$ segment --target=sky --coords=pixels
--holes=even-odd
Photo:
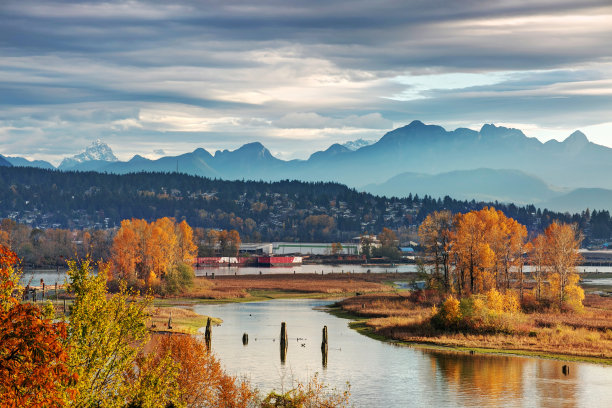
[[[281,159],[303,158],[334,143],[362,138],[376,140],[388,131],[416,120],[444,126],[448,131],[462,126],[478,130],[485,122],[517,128],[540,140],[563,139],[576,130],[582,130],[592,142],[612,146],[612,1],[520,0],[473,1],[412,0],[204,1],[123,1],[1,0],[0,5],[0,153],[59,162],[61,158],[78,153],[98,137],[110,145],[118,158],[126,160],[136,153],[150,158],[179,154],[202,147],[213,153],[219,149],[234,149],[247,142],[260,141]]]

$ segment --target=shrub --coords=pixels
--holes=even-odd
[[[492,289],[484,295],[472,295],[459,301],[451,296],[442,304],[439,310],[435,310],[432,319],[432,324],[439,329],[458,330],[481,333],[486,332],[511,332],[519,314],[519,303],[516,294],[510,291],[504,294]]]
[[[175,294],[193,286],[193,282],[195,275],[192,267],[184,263],[179,263],[179,264],[171,268],[167,273],[164,280],[164,292],[168,294]]]
[[[436,328],[458,329],[462,317],[460,307],[460,302],[454,296],[450,295],[442,304],[439,310],[434,308],[434,313],[432,319],[432,323]]]

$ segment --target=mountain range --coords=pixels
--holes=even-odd
[[[137,155],[125,162],[117,160],[109,146],[98,140],[80,154],[64,159],[58,168],[62,170],[95,171],[122,174],[142,171],[155,172],[178,172],[215,178],[230,179],[272,180],[293,179],[308,181],[335,181],[363,190],[382,195],[406,196],[410,193],[464,199],[493,200],[523,204],[530,203],[562,211],[576,211],[591,208],[612,210],[612,149],[590,142],[582,132],[576,131],[562,142],[552,140],[542,144],[538,139],[527,137],[521,130],[486,124],[478,131],[464,128],[448,131],[439,126],[413,121],[409,125],[390,131],[377,141],[360,140],[350,143],[332,145],[326,150],[313,153],[307,160],[281,160],[273,156],[270,151],[258,142],[246,144],[235,150],[220,150],[212,154],[202,148],[177,156],[168,156],[153,160]],[[4,157],[14,166],[52,167],[49,163],[40,161],[31,162],[15,157]]]

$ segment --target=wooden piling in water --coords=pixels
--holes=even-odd
[[[242,340],[242,342],[244,346],[248,345],[248,335],[247,333],[243,333]]]
[[[321,348],[327,350],[328,346],[328,333],[327,326],[324,326],[322,330],[322,341]]]
[[[327,367],[328,347],[328,333],[327,326],[324,326],[322,330],[322,341],[321,345],[322,359],[322,365],[324,368]]]
[[[207,320],[207,322],[205,332],[205,342],[208,350],[212,349],[211,348],[212,324],[210,316]]]
[[[170,330],[172,329],[171,320],[172,316],[172,312],[170,310],[170,314],[167,325],[169,331]]]
[[[569,366],[567,365],[563,365],[562,370],[563,374],[567,376],[568,374],[569,376]]]
[[[284,364],[286,360],[286,356],[288,345],[288,341],[286,323],[282,321],[281,325],[280,342],[280,353],[281,363]]]

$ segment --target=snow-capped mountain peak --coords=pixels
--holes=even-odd
[[[373,144],[376,140],[367,140],[360,138],[360,139],[343,143],[342,145],[350,150],[354,151],[366,146]]]
[[[79,164],[92,161],[100,161],[115,162],[119,160],[113,153],[111,148],[105,143],[99,139],[96,140],[82,152],[71,157],[65,158],[60,165],[59,168],[64,168],[73,167]]]

